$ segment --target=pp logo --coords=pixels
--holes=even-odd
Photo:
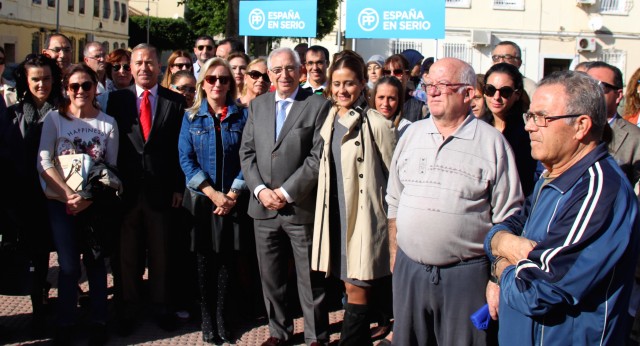
[[[256,9],[251,10],[249,14],[249,23],[250,27],[254,30],[260,30],[264,25],[266,21],[265,19],[266,19],[264,12],[260,9],[258,8],[254,8]]]
[[[360,27],[363,31],[367,31],[367,32],[375,30],[379,23],[379,16],[376,10],[369,8],[365,8],[359,13],[358,18],[358,23]]]

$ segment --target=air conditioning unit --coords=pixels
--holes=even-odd
[[[580,37],[580,36],[576,38],[576,48],[578,52],[593,52],[595,51],[597,46],[596,43],[596,39],[592,37]]]
[[[474,46],[487,46],[491,44],[491,31],[483,30],[471,30],[471,44]]]
[[[593,5],[595,4],[595,0],[576,0],[576,3],[579,5]]]

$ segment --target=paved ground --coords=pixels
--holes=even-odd
[[[0,345],[46,345],[51,343],[55,323],[53,311],[48,312],[47,330],[43,336],[36,336],[30,326],[31,318],[31,305],[29,297],[0,296],[0,326],[2,330],[0,334]],[[170,333],[158,328],[151,318],[144,318],[140,322],[140,326],[132,336],[125,338],[118,337],[115,331],[115,326],[109,325],[110,338],[107,345],[209,345],[202,342],[200,328],[196,318],[184,322],[177,331]],[[237,335],[241,335],[237,341],[236,345],[260,345],[268,336],[268,330],[264,320],[257,320],[248,323],[240,328]],[[48,309],[53,310],[57,293],[56,283],[57,271],[57,263],[55,254],[52,254],[50,263],[49,280],[54,286],[50,292],[51,301]],[[342,319],[343,311],[335,311],[330,314],[332,344],[337,344]],[[302,318],[297,318],[295,322],[294,338],[292,344],[304,344]],[[86,345],[89,336],[85,326],[79,325],[75,345]],[[82,282],[81,286],[86,292],[88,288],[86,282]],[[112,284],[111,276],[108,283]]]

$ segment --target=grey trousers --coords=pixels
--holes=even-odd
[[[497,335],[494,324],[488,331],[480,331],[473,326],[469,316],[486,304],[485,291],[489,276],[490,264],[484,256],[468,260],[451,266],[439,267],[420,264],[412,260],[398,247],[393,276],[393,308],[394,316],[393,345],[445,345],[465,345],[497,345]]]
[[[293,332],[293,322],[290,314],[286,309],[286,299],[288,272],[288,252],[287,247],[291,247],[295,263],[299,298],[303,313],[305,342],[309,344],[314,341],[328,342],[329,338],[328,329],[328,314],[324,301],[324,273],[311,271],[310,266],[313,224],[292,224],[285,221],[278,215],[275,219],[255,220],[255,234],[257,255],[267,315],[269,319],[269,328],[271,336],[286,340],[290,338]]]

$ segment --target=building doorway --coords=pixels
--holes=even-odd
[[[544,58],[543,69],[543,78],[550,74],[557,71],[564,71],[569,70],[573,59],[551,58]]]

